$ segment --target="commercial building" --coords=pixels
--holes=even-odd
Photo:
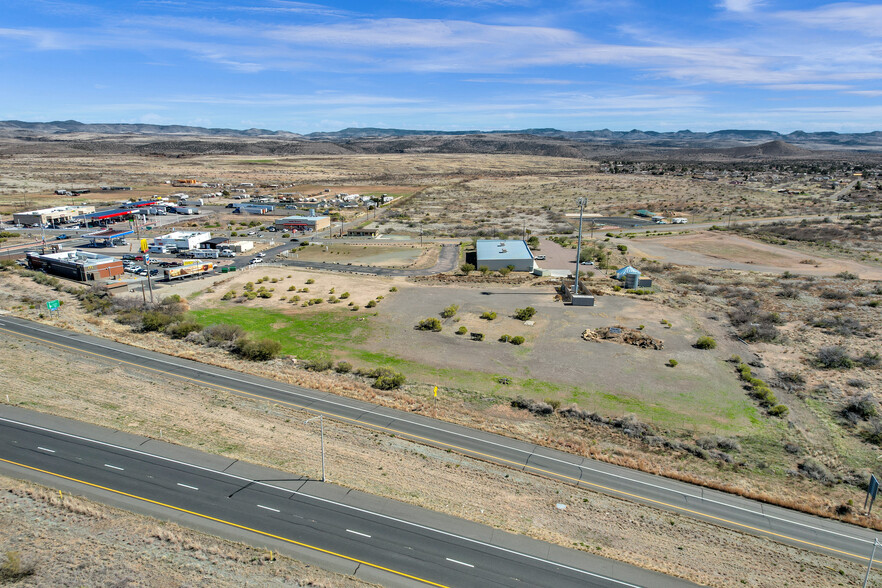
[[[95,206],[78,205],[73,206],[63,206],[24,212],[13,213],[13,219],[15,223],[27,226],[38,226],[46,224],[56,224],[68,222],[76,216],[94,212]]]
[[[254,248],[254,244],[253,241],[233,241],[229,243],[229,249],[236,253],[243,253],[248,251]]]
[[[274,223],[277,229],[283,230],[307,232],[316,232],[330,227],[330,218],[327,216],[289,216],[278,219]]]
[[[124,271],[122,261],[117,258],[79,250],[75,250],[46,254],[40,254],[36,252],[27,252],[27,258],[28,264],[32,269],[43,270],[48,273],[79,281],[92,281],[122,275]]]
[[[513,265],[513,271],[533,271],[534,265],[534,257],[526,242],[522,240],[478,240],[476,249],[477,267],[485,267],[494,271]]]
[[[153,246],[163,246],[177,249],[179,251],[184,251],[199,248],[200,244],[211,239],[211,232],[183,232],[177,231],[153,239]]]
[[[199,247],[203,249],[217,249],[224,248],[228,247],[229,238],[223,237],[216,237],[200,243]]]
[[[354,228],[346,231],[346,235],[352,237],[365,237],[376,238],[379,234],[379,230],[375,228],[371,229],[367,228]]]

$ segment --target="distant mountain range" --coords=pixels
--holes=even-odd
[[[564,131],[550,128],[495,131],[442,131],[372,128],[349,128],[338,131],[303,134],[254,128],[244,130],[176,125],[132,124],[89,124],[71,120],[46,122],[0,121],[0,137],[26,139],[41,137],[64,139],[64,135],[109,135],[222,138],[244,138],[326,142],[339,143],[354,141],[428,137],[447,137],[485,135],[515,135],[555,139],[599,145],[627,147],[704,148],[726,148],[750,146],[779,141],[807,149],[818,150],[882,150],[882,131],[863,133],[809,132],[797,131],[787,134],[766,130],[724,130],[709,132],[694,132],[687,130],[673,132],[596,130],[592,131]]]

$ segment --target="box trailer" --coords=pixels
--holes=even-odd
[[[180,206],[172,207],[172,211],[177,214],[186,215],[198,215],[200,211],[196,208]]]
[[[220,251],[216,249],[196,249],[189,252],[189,256],[195,259],[217,259],[220,255]]]
[[[175,279],[184,278],[206,274],[214,269],[214,264],[209,262],[204,262],[200,263],[194,263],[183,266],[166,269],[164,271],[164,277],[167,282]]]

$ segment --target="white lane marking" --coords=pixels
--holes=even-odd
[[[689,499],[693,499],[726,508],[748,513],[755,516],[796,526],[818,532],[825,533],[854,541],[858,541],[868,544],[874,543],[868,539],[850,535],[799,521],[765,513],[762,508],[775,508],[774,505],[756,504],[762,510],[757,510],[706,497],[675,488],[671,488],[610,471],[575,463],[564,459],[539,454],[535,454],[535,450],[529,451],[502,443],[480,438],[437,426],[421,423],[398,417],[369,410],[363,410],[361,414],[368,414],[444,433],[525,454],[529,457],[534,456],[567,465],[581,470],[616,479],[633,484],[637,484],[660,491]],[[327,399],[331,394],[312,396],[305,393],[307,389],[301,388],[302,392],[281,389],[267,385],[248,381],[212,371],[205,371],[206,374],[241,384],[245,384],[291,396],[304,398],[316,403],[322,403],[347,409],[358,411],[358,407]],[[124,354],[140,360],[145,358],[124,349],[117,349],[91,341],[83,341],[67,335],[53,331],[51,335],[75,342],[84,342],[89,345],[107,350],[116,354]],[[151,361],[193,371],[195,368],[165,360],[151,357]],[[43,336],[41,331],[26,324],[21,324],[17,321],[13,323],[17,328],[32,330]],[[351,420],[364,426],[377,429],[383,427],[359,420]],[[592,483],[578,479],[577,483],[592,488]],[[317,409],[302,407],[303,410],[310,412],[323,412]],[[479,451],[461,448],[466,453]],[[711,489],[699,488],[702,493]],[[402,435],[413,435],[402,431]],[[184,378],[194,379],[187,376],[180,376]],[[151,369],[147,366],[140,366],[146,369]],[[606,490],[599,490],[607,495]],[[709,513],[704,516],[713,517]],[[536,450],[543,447],[535,446]],[[246,394],[245,390],[238,390]],[[22,334],[17,332],[13,331],[14,334]],[[676,483],[675,479],[670,482]]]
[[[340,508],[357,512],[400,524],[445,536],[533,561],[553,565],[571,571],[631,588],[641,588],[640,586],[547,559],[460,535],[410,521],[312,495],[259,481],[158,455],[109,443],[10,419],[0,417],[0,420],[18,425],[59,435],[163,461],[230,478],[253,485],[257,485],[281,491],[307,499],[333,505]],[[304,518],[297,515],[292,515],[298,518]]]
[[[198,490],[198,488],[193,486],[181,483],[177,483],[178,486],[184,487],[190,489],[199,491]]]
[[[124,468],[116,466],[109,464],[104,464],[104,466],[109,468],[121,471],[124,471]]]
[[[278,513],[281,511],[278,509],[273,508],[258,504],[257,507],[263,509]]]
[[[446,558],[447,561],[472,568],[476,567],[475,566],[464,562],[449,558]]]
[[[368,538],[371,538],[371,535],[352,530],[348,529],[345,530],[350,533]]]
[[[53,453],[55,453],[55,450],[50,449],[39,446],[38,445],[37,449],[48,452]]]

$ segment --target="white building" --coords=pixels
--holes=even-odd
[[[195,249],[199,248],[200,244],[211,239],[211,232],[173,232],[153,239],[153,246],[163,246],[176,248],[180,251]]]

